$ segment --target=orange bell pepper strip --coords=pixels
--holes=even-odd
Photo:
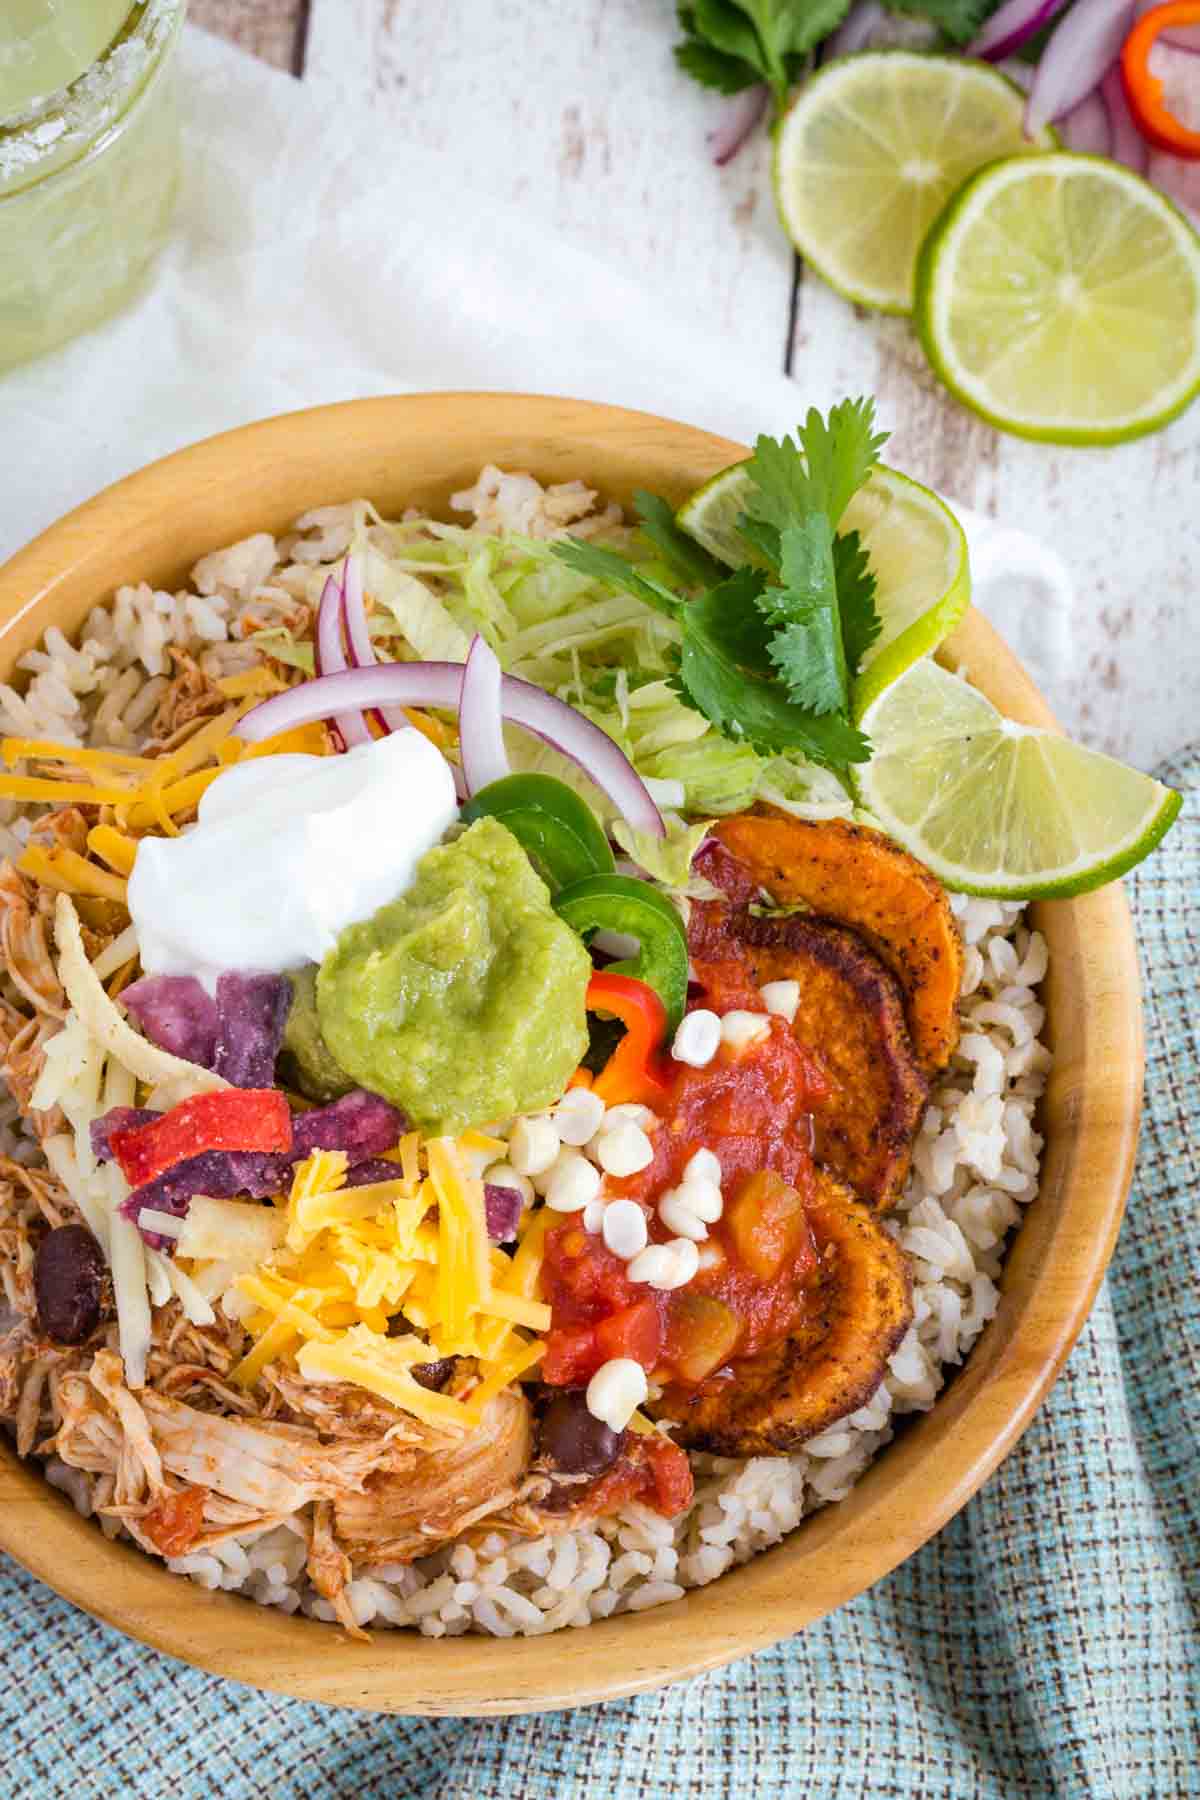
[[[625,1024],[626,1032],[591,1088],[608,1106],[631,1102],[654,1105],[664,1100],[670,1079],[660,1060],[666,1037],[667,1019],[664,1003],[654,988],[633,977],[602,971],[593,975],[586,990],[586,1009],[615,1016]]]
[[[1180,27],[1200,25],[1200,0],[1167,0],[1144,14],[1133,27],[1125,41],[1121,53],[1121,79],[1133,118],[1141,134],[1158,149],[1185,159],[1200,160],[1200,131],[1188,127],[1167,107],[1162,80],[1151,71],[1149,61],[1151,50],[1167,30]]]

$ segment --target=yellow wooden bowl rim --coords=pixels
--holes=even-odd
[[[865,1473],[847,1499],[813,1516],[779,1546],[671,1605],[548,1636],[502,1640],[479,1636],[436,1639],[381,1629],[365,1645],[325,1625],[202,1589],[130,1547],[109,1542],[6,1445],[0,1451],[0,1546],[67,1599],[135,1638],[214,1673],[308,1700],[403,1713],[493,1714],[568,1707],[634,1693],[713,1668],[791,1634],[852,1598],[908,1557],[962,1507],[1026,1429],[1082,1327],[1113,1248],[1129,1184],[1139,1121],[1143,1063],[1138,971],[1130,915],[1118,885],[1086,898],[1039,905],[1036,922],[1050,941],[1050,968],[1044,995],[1055,1062],[1041,1116],[1046,1139],[1040,1194],[1026,1214],[1006,1260],[999,1311],[933,1411],[917,1418]],[[582,478],[624,504],[639,485],[678,500],[746,450],[728,440],[647,414],[550,397],[449,393],[353,401],[273,418],[185,448],[118,483],[62,519],[0,569],[0,675],[54,623],[72,636],[90,608],[126,581],[177,586],[198,556],[261,529],[280,532],[308,507],[367,495],[385,511],[405,504],[438,510],[488,462],[553,481]],[[973,611],[948,648],[1004,713],[1028,723],[1054,724],[1040,695],[1000,637]]]

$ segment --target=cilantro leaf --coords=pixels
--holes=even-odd
[[[554,545],[554,553],[565,563],[580,573],[618,587],[657,611],[673,619],[678,618],[684,602],[664,584],[640,572],[622,555],[604,547],[576,539],[569,538]]]
[[[675,46],[673,53],[679,68],[702,85],[729,97],[761,82],[761,72],[755,67],[735,57],[730,56],[714,48],[695,36],[691,36]]]
[[[868,760],[871,746],[850,718],[851,681],[882,627],[875,603],[875,580],[858,532],[837,536],[836,525],[855,492],[868,480],[884,437],[875,432],[872,402],[843,401],[824,419],[812,409],[793,439],[760,438],[744,470],[751,480],[746,512],[736,522],[748,553],[743,566],[729,574],[681,531],[668,504],[656,495],[638,491],[636,503],[643,533],[696,597],[689,599],[604,546],[568,539],[554,545],[555,554],[579,572],[623,590],[674,621],[679,631],[678,671],[668,679],[676,692],[729,739],[766,755],[799,754],[844,776],[849,764]],[[717,0],[698,0],[693,12],[698,21]],[[760,10],[769,0],[736,0]],[[735,0],[720,0],[727,12]]]
[[[986,18],[996,9],[994,0],[883,0],[890,11],[927,18],[955,43],[964,43],[973,37]]]
[[[778,570],[781,556],[779,527],[747,514],[741,514],[736,523],[736,530],[752,549],[756,550],[772,568]]]
[[[868,399],[840,402],[830,410],[828,424],[813,407],[797,433],[798,444],[788,437],[777,440],[761,436],[756,442],[754,455],[743,467],[757,489],[749,504],[750,513],[782,528],[791,518],[814,511],[824,512],[835,529],[852,496],[865,484],[875,465],[887,434],[874,434],[874,402]]]
[[[826,515],[812,512],[801,524],[788,527],[780,536],[782,586],[767,589],[758,603],[761,615],[771,624],[780,627],[770,639],[768,653],[792,699],[817,714],[849,713],[849,689],[836,584],[832,532]]]
[[[643,534],[659,549],[669,565],[680,575],[689,586],[699,587],[709,586],[723,578],[724,569],[707,551],[678,527],[673,509],[660,497],[638,488],[634,494],[634,503]]]
[[[740,9],[754,21],[772,83],[781,80],[785,91],[789,80],[797,74],[794,64],[842,22],[850,8],[850,0],[734,0]]]
[[[851,763],[869,760],[871,746],[859,731],[834,712],[820,717],[789,699],[779,683],[748,672],[734,659],[720,635],[709,630],[706,620],[689,617],[702,602],[694,602],[688,607],[689,625],[683,640],[680,673],[671,683],[684,701],[710,720],[726,737],[747,743],[762,754],[798,753],[836,772]]]
[[[704,85],[732,94],[757,81],[770,84],[778,117],[785,108],[790,86],[804,75],[808,53],[846,17],[852,0],[691,0],[677,13],[687,38],[674,49],[679,66]]]
[[[722,53],[735,57],[757,69],[761,78],[770,78],[769,66],[764,57],[763,47],[754,27],[737,0],[693,0],[687,10],[693,32]]]
[[[845,660],[852,677],[858,674],[864,656],[876,641],[882,629],[882,621],[875,604],[876,578],[870,567],[858,531],[852,531],[833,539],[833,558]]]

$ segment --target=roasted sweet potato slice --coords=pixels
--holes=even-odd
[[[818,916],[853,927],[877,953],[901,982],[914,1050],[927,1071],[944,1068],[959,1037],[957,1007],[962,971],[962,944],[946,893],[937,878],[881,832],[840,820],[806,822],[768,808],[724,819],[714,829],[720,841],[753,874],[759,885],[780,905],[802,904]]]
[[[820,1261],[810,1283],[808,1316],[794,1334],[751,1357],[736,1360],[697,1388],[668,1387],[656,1410],[680,1424],[677,1441],[694,1448],[734,1457],[788,1453],[866,1403],[884,1378],[887,1362],[912,1323],[911,1280],[902,1251],[874,1218],[835,1177],[818,1168],[807,1207]]]
[[[892,1207],[908,1175],[912,1144],[928,1097],[928,1079],[915,1056],[906,1023],[903,996],[896,978],[854,932],[802,913],[780,916],[760,916],[740,914],[735,925],[758,986],[780,979],[797,979],[801,991],[793,1028],[798,1041],[813,1053],[832,1090],[829,1098],[813,1109],[814,1156],[878,1211]]]

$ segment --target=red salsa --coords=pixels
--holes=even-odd
[[[704,1069],[668,1061],[669,1080],[652,1138],[654,1158],[645,1171],[609,1183],[609,1191],[642,1204],[651,1242],[665,1242],[673,1235],[657,1217],[657,1200],[680,1183],[691,1157],[705,1148],[720,1161],[724,1211],[701,1247],[701,1268],[685,1288],[664,1292],[630,1281],[625,1263],[585,1229],[578,1213],[548,1233],[541,1283],[553,1317],[541,1376],[552,1385],[582,1385],[611,1357],[631,1357],[661,1381],[696,1385],[717,1369],[786,1336],[798,1323],[805,1306],[805,1280],[817,1258],[804,1210],[811,1173],[811,1111],[828,1092],[823,1076],[781,1018],[771,1016],[769,1035],[737,1055],[724,1045]],[[698,991],[692,1004],[723,1013],[737,1007],[762,1013],[764,1004],[737,945],[726,933],[727,908],[718,902],[694,905],[689,938]]]

